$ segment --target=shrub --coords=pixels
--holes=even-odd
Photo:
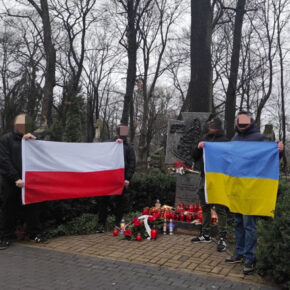
[[[165,174],[159,171],[152,170],[146,173],[136,173],[131,181],[131,182],[128,194],[129,206],[129,211],[141,211],[145,207],[154,205],[157,199],[159,199],[161,204],[174,205],[175,199],[175,187],[176,181],[175,176]]]
[[[276,206],[274,219],[263,219],[258,222],[257,230],[258,236],[257,259],[257,269],[265,275],[272,277],[277,283],[282,284],[290,289],[290,185],[284,182],[280,182],[279,194]]]

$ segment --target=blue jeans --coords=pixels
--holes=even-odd
[[[236,249],[236,256],[244,256],[245,260],[245,263],[251,263],[255,262],[256,258],[255,255],[255,251],[257,243],[256,226],[256,217],[254,216],[248,216],[239,214],[235,214],[235,227]]]

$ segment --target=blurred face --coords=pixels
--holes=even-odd
[[[21,114],[17,116],[16,117],[14,123],[14,130],[16,133],[23,134],[24,136],[25,132],[25,125],[26,121],[25,123],[26,116],[25,114]]]
[[[127,137],[129,132],[128,126],[122,125],[121,124],[118,128],[118,132],[120,137]]]
[[[241,131],[245,131],[251,124],[251,119],[248,115],[244,114],[240,114],[242,115],[238,115],[237,120],[237,128]]]
[[[215,124],[214,121],[215,120],[211,120],[209,123],[209,127],[208,132],[211,134],[217,134],[219,131],[219,129],[217,129]]]

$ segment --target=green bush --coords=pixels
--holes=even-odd
[[[290,185],[280,181],[279,194],[276,206],[274,219],[265,219],[258,222],[257,230],[258,236],[257,259],[257,270],[265,275],[273,278],[275,282],[282,284],[290,289]]]
[[[128,199],[129,211],[141,211],[145,207],[154,205],[157,199],[159,199],[161,204],[167,204],[173,206],[175,201],[175,188],[176,180],[175,176],[171,175],[165,174],[161,172],[153,170],[146,173],[136,173],[131,181],[131,182],[128,194]]]

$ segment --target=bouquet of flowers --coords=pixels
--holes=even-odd
[[[151,238],[151,231],[154,227],[157,231],[162,228],[162,222],[160,218],[160,214],[155,213],[151,215],[147,214],[142,214],[141,216],[133,218],[131,222],[127,224],[123,232],[124,238],[128,240],[137,240],[139,236],[139,240],[142,239]]]
[[[190,167],[186,166],[182,161],[175,161],[174,164],[174,168],[169,168],[169,170],[178,174],[183,175],[187,173],[193,173],[198,174],[199,172],[194,170]]]

